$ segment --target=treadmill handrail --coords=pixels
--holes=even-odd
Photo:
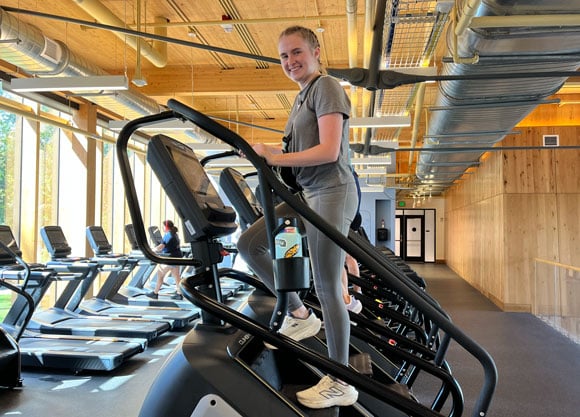
[[[17,341],[20,339],[33,315],[35,307],[33,298],[24,290],[28,283],[31,273],[29,265],[19,256],[7,246],[4,242],[0,241],[0,247],[12,257],[25,271],[23,281],[21,287],[16,286],[9,283],[4,279],[0,279],[0,285],[4,286],[19,295],[24,297],[28,306],[28,310],[22,323],[22,324],[13,337]]]

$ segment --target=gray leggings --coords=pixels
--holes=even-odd
[[[344,251],[330,239],[308,222],[304,221],[316,293],[320,302],[324,321],[329,357],[345,365],[348,363],[348,357],[350,333],[350,320],[342,298],[341,273],[344,266]],[[329,223],[336,226],[345,237],[357,210],[358,198],[354,181],[337,187],[312,192],[304,191],[304,198],[309,207]],[[246,263],[271,291],[276,294],[274,280],[272,258],[269,251],[264,218],[260,219],[243,233],[238,241],[238,250]],[[284,203],[276,207],[276,217],[292,216],[297,217],[296,213]],[[296,293],[289,293],[289,310],[293,311],[303,306],[302,302]]]

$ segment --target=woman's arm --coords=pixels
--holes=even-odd
[[[329,113],[318,118],[319,136],[319,144],[311,148],[298,152],[283,153],[279,152],[274,152],[275,148],[267,145],[261,144],[254,145],[254,149],[260,156],[264,157],[269,165],[276,166],[314,166],[334,162],[338,159],[341,144],[343,113]]]

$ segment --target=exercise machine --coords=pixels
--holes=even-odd
[[[149,342],[171,329],[167,321],[157,321],[131,317],[123,318],[83,315],[70,309],[69,304],[75,293],[81,287],[80,293],[85,293],[90,286],[99,273],[98,264],[82,257],[70,257],[71,249],[59,228],[54,226],[46,226],[41,229],[41,234],[45,242],[52,242],[48,248],[53,258],[45,264],[47,268],[57,272],[56,279],[67,283],[52,307],[35,312],[28,326],[30,330],[45,334],[88,336],[100,336],[144,339]],[[39,302],[44,293],[38,292]],[[76,299],[71,303],[76,304]]]
[[[109,273],[95,296],[86,300],[86,286],[79,288],[67,306],[73,311],[77,311],[92,315],[104,315],[114,317],[138,317],[153,320],[170,322],[172,329],[180,329],[188,326],[199,317],[199,310],[190,304],[183,304],[179,307],[148,305],[135,305],[131,303],[117,303],[112,298],[122,286],[140,260],[124,254],[117,254],[112,252],[112,247],[102,227],[98,226],[89,226],[86,230],[88,240],[93,250],[95,256],[90,260],[98,263],[102,272]],[[113,262],[113,268],[108,270],[106,266]]]
[[[413,352],[414,348],[391,346],[391,353],[420,368],[422,372],[439,379],[446,387],[437,393],[451,403],[450,412],[443,412],[443,402],[433,398],[426,404],[419,402],[404,387],[376,368],[372,378],[328,359],[322,352],[324,348],[323,336],[298,343],[275,332],[277,317],[284,313],[284,291],[295,290],[308,285],[303,280],[296,286],[278,277],[278,298],[264,293],[259,283],[244,308],[238,311],[225,306],[220,298],[218,269],[220,248],[218,238],[236,230],[231,208],[223,206],[191,148],[162,134],[151,138],[147,159],[186,226],[186,241],[190,243],[195,254],[199,273],[182,281],[183,294],[202,309],[202,321],[187,336],[162,369],[142,407],[141,416],[166,415],[184,416],[221,415],[241,416],[256,415],[294,416],[333,415],[337,410],[309,410],[299,406],[294,397],[296,390],[315,384],[323,373],[329,373],[357,387],[360,393],[359,400],[355,405],[343,408],[347,415],[401,416],[405,415],[424,416],[461,415],[463,408],[461,391],[448,371],[439,367],[443,358],[434,357],[425,359]],[[264,214],[269,230],[276,229],[271,195],[274,191],[299,214],[379,275],[386,277],[390,286],[422,312],[442,333],[443,345],[453,340],[466,349],[483,368],[484,380],[472,416],[484,416],[491,400],[497,376],[493,361],[487,352],[461,332],[429,297],[397,269],[384,260],[376,261],[376,248],[346,238],[285,189],[264,162],[242,138],[198,112],[172,100],[167,104],[172,110],[129,122],[120,134],[117,145],[121,171],[136,237],[146,257],[155,261],[160,259],[147,246],[143,222],[127,155],[127,142],[133,132],[144,126],[173,118],[189,120],[219,139],[240,150],[255,165],[265,195]],[[355,334],[370,344],[387,349],[388,342],[373,333],[380,333],[380,328]],[[276,350],[264,349],[263,341],[280,348]],[[169,261],[181,265],[193,260],[176,259]]]
[[[52,283],[56,281],[58,273],[39,264],[30,265],[22,260],[22,254],[9,226],[0,224],[0,242],[10,247],[11,253],[0,250],[0,273],[2,284],[19,294],[13,301],[0,327],[18,341],[20,352],[20,362],[23,367],[57,368],[77,373],[85,371],[110,371],[117,368],[135,355],[142,352],[147,345],[147,341],[143,339],[88,337],[65,335],[40,334],[27,328],[35,308]]]

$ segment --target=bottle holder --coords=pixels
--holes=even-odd
[[[283,292],[298,291],[310,288],[310,278],[309,257],[292,257],[290,258],[274,259],[273,262],[275,281],[277,291]]]

